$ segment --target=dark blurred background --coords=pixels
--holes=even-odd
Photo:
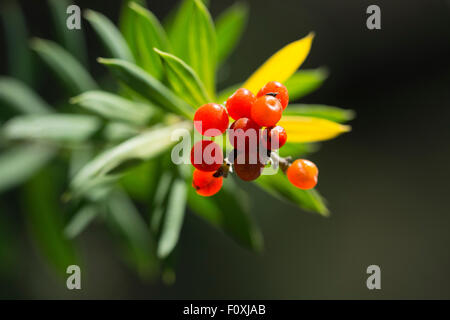
[[[322,144],[323,148],[310,157],[320,168],[321,178],[318,188],[327,199],[332,213],[329,219],[300,211],[293,206],[275,201],[256,201],[266,197],[260,190],[246,184],[254,199],[252,212],[261,225],[265,240],[265,251],[259,255],[247,251],[194,215],[187,214],[180,240],[176,283],[169,287],[160,282],[144,283],[122,263],[102,226],[93,224],[78,240],[85,264],[82,274],[82,291],[69,292],[62,281],[55,276],[33,246],[21,223],[20,213],[3,198],[1,206],[9,208],[1,216],[0,230],[3,254],[0,269],[0,298],[114,298],[241,299],[385,299],[450,298],[450,212],[448,203],[450,150],[450,1],[409,1],[259,0],[248,1],[251,11],[247,29],[237,49],[221,72],[224,80],[218,83],[223,87],[243,80],[270,55],[285,44],[315,30],[316,35],[310,55],[302,68],[328,67],[330,75],[322,88],[301,101],[307,103],[322,103],[356,110],[357,118],[351,122],[354,131]],[[54,33],[45,1],[21,1],[32,36],[52,38]],[[92,8],[117,21],[121,1],[73,1],[82,8]],[[103,51],[84,20],[90,59],[95,74],[103,74],[106,70],[95,65],[95,59]],[[366,267],[372,264],[381,266],[381,290],[369,291],[366,287]],[[381,30],[368,30],[366,9],[372,3],[381,7]],[[44,73],[37,90],[51,103],[61,98]],[[161,19],[168,13],[177,1],[147,1],[148,7]],[[211,0],[210,11],[215,16],[234,2]],[[8,72],[3,31],[0,39],[1,75]]]

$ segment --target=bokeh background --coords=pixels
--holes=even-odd
[[[275,50],[313,30],[316,34],[311,53],[302,68],[328,67],[330,75],[322,88],[302,100],[306,103],[322,103],[356,110],[357,118],[351,122],[354,131],[323,144],[323,148],[310,157],[320,168],[319,190],[327,198],[332,214],[330,218],[303,212],[295,207],[274,200],[269,202],[262,191],[244,183],[254,199],[252,212],[260,224],[265,238],[265,250],[261,255],[247,251],[194,215],[187,213],[180,240],[176,282],[171,287],[158,282],[144,283],[122,263],[104,228],[93,223],[78,240],[85,263],[82,275],[82,291],[67,291],[64,282],[55,275],[33,245],[22,217],[23,212],[16,204],[22,201],[14,191],[1,195],[0,210],[0,297],[34,299],[62,298],[229,299],[450,299],[450,212],[448,203],[450,171],[450,89],[450,2],[435,0],[388,1],[278,0],[250,0],[250,17],[246,31],[237,49],[221,72],[226,80],[218,83],[223,87],[243,80]],[[54,33],[45,1],[20,1],[32,36],[52,38]],[[92,8],[117,21],[121,1],[73,1],[82,8]],[[105,69],[95,64],[95,57],[101,55],[101,48],[87,23],[83,21],[90,61],[95,74],[105,74]],[[48,73],[39,73],[38,92],[49,102],[58,101],[60,94],[50,84]],[[382,274],[381,290],[369,291],[366,287],[366,267],[372,264],[380,265]],[[366,7],[374,3],[381,7],[382,30],[366,29]],[[147,2],[149,9],[162,19],[177,1],[151,0]],[[0,74],[8,74],[4,36],[3,29],[0,35]],[[214,17],[234,1],[211,0],[210,9]]]

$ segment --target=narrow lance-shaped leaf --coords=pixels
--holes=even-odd
[[[162,153],[175,143],[171,137],[173,132],[178,129],[190,130],[193,126],[188,122],[180,122],[167,127],[159,127],[152,129],[126,141],[113,148],[103,152],[82,168],[72,181],[72,190],[82,189],[87,184],[95,178],[101,177],[125,162],[135,160],[148,160]]]
[[[125,40],[122,36],[120,32],[115,26],[107,17],[100,13],[92,10],[86,10],[84,13],[85,18],[88,20],[98,35],[103,44],[112,58],[116,58],[125,60],[133,62],[134,59]]]
[[[131,89],[145,98],[168,111],[182,115],[190,119],[193,119],[194,109],[188,104],[179,98],[170,90],[159,81],[143,70],[135,65],[124,60],[99,58],[98,61],[108,67],[114,75]]]
[[[106,119],[123,121],[131,124],[142,125],[148,122],[154,112],[154,106],[147,105],[122,98],[123,97],[104,91],[89,91],[71,99],[70,102],[85,108],[90,111],[98,114]]]
[[[112,142],[121,142],[135,136],[141,132],[142,128],[138,127],[135,125],[120,121],[116,121],[107,123],[102,132],[102,137],[106,140]]]
[[[3,126],[1,131],[4,137],[8,139],[18,139],[41,140],[56,142],[80,142],[86,140],[100,128],[100,121],[96,117],[84,115],[66,114],[50,114],[46,115],[30,115],[18,116],[10,120]]]
[[[134,199],[144,203],[151,203],[153,197],[158,187],[158,177],[163,171],[163,166],[161,163],[161,157],[158,157],[145,162],[138,166],[127,171],[121,178],[120,182],[128,194]]]
[[[94,153],[94,148],[91,144],[87,144],[82,148],[73,150],[70,152],[70,156],[68,172],[68,177],[69,179],[73,178],[78,171],[93,157]]]
[[[325,105],[297,104],[290,104],[286,110],[282,113],[286,116],[305,116],[321,118],[341,123],[352,120],[354,118],[355,114],[353,110],[349,110],[343,109],[337,107]]]
[[[13,77],[25,82],[29,85],[33,85],[34,81],[33,76],[33,62],[31,53],[28,46],[28,33],[24,16],[21,9],[16,1],[4,1],[0,6],[0,15],[3,21],[6,42],[6,46],[3,50],[7,52],[9,74]]]
[[[161,61],[158,55],[153,50],[154,47],[165,51],[169,51],[169,45],[167,37],[158,19],[153,14],[153,13],[141,6],[133,2],[130,2],[128,10],[130,10],[132,19],[130,23],[133,30],[132,50],[137,60],[137,64],[157,79],[161,79],[163,75],[163,71]]]
[[[241,2],[237,2],[222,13],[216,20],[217,48],[217,59],[219,64],[225,60],[237,45],[242,34],[248,18],[248,8],[247,4]]]
[[[202,2],[201,0],[193,0],[193,5],[192,16],[188,26],[188,38],[189,58],[187,62],[197,73],[204,84],[210,96],[215,96],[215,87],[216,55],[216,35],[213,22],[208,10]]]
[[[69,7],[72,3],[68,0],[47,0],[49,6],[53,21],[54,28],[56,35],[59,40],[63,45],[67,51],[72,53],[84,66],[88,64],[83,30],[72,30],[68,29],[67,25],[67,21],[68,17],[67,11]]]
[[[72,239],[79,235],[99,214],[99,210],[96,205],[90,204],[92,205],[87,205],[83,207],[78,211],[74,215],[64,230],[64,234],[67,238]]]
[[[203,84],[198,77],[194,70],[183,61],[177,57],[168,53],[159,50],[155,48],[154,51],[159,55],[163,62],[166,71],[166,75],[169,82],[174,91],[182,98],[193,106],[198,106],[210,102],[211,100]]]
[[[288,90],[289,94],[289,98],[291,102],[296,100],[314,91],[321,86],[324,81],[328,75],[328,71],[324,68],[316,68],[318,69],[302,70],[296,72],[287,79],[284,83]],[[244,87],[245,84],[239,83],[224,89],[219,93],[219,97],[216,101],[224,101],[236,90],[241,87]]]
[[[176,43],[174,36],[175,35],[181,36],[183,28],[181,28],[182,24],[177,26],[177,22],[179,24],[181,18],[185,17],[185,21],[189,21],[190,12],[187,8],[191,9],[192,0],[181,0],[167,15],[164,20],[163,24],[165,29],[168,33],[170,35],[170,39],[172,43]],[[209,0],[203,0],[203,2],[208,8],[209,4]]]
[[[299,142],[299,143],[316,142],[331,139],[343,133],[351,131],[351,126],[341,124],[324,119],[304,116],[289,116],[287,115],[282,117],[278,124],[284,128],[288,134],[288,139],[290,143]]]
[[[296,72],[283,83],[287,87],[289,94],[289,98],[290,102],[294,101],[314,91],[321,86],[324,81],[327,77],[328,73],[325,68],[317,68],[319,69],[301,70]],[[226,101],[227,98],[239,88],[245,85],[241,83],[238,83],[222,90],[218,95],[217,101],[220,102]]]
[[[189,64],[190,63],[189,56],[189,52],[187,32],[191,19],[193,8],[193,0],[182,0],[176,9],[176,11],[170,13],[168,19],[169,21],[165,23],[169,40],[174,54],[181,59]]]
[[[0,77],[0,102],[4,105],[8,106],[15,111],[20,113],[37,114],[42,114],[47,113],[51,111],[51,107],[39,96],[23,83],[13,78]]]
[[[21,184],[35,174],[40,169],[49,162],[56,153],[54,149],[50,147],[32,144],[26,144],[28,145],[23,145],[12,147],[0,154],[0,193],[11,188]]]
[[[314,91],[320,87],[328,75],[328,71],[324,68],[317,68],[319,69],[302,70],[295,73],[284,82],[284,84],[288,90],[289,94],[289,98],[291,102],[296,100]]]
[[[142,277],[152,276],[158,267],[155,252],[155,245],[144,221],[131,200],[123,191],[116,188],[107,201],[108,214],[106,218],[108,223],[120,237],[120,244],[125,243],[124,252],[129,261],[134,264],[137,270]]]
[[[280,172],[274,175],[262,175],[257,179],[255,183],[268,193],[282,200],[290,202],[295,204],[301,208],[310,211],[318,213],[324,216],[328,216],[329,212],[321,196],[315,189],[307,190],[302,190],[293,186],[288,180],[286,176]]]
[[[189,185],[188,190],[188,204],[191,210],[213,225],[226,233],[239,243],[250,249],[257,251],[261,251],[263,244],[262,236],[258,227],[250,216],[248,208],[248,199],[244,198],[244,193],[240,192],[229,178],[224,180],[224,185],[219,193],[211,197],[203,197],[198,195],[193,188]],[[188,181],[189,184],[192,182]]]
[[[311,33],[303,38],[288,44],[273,55],[260,67],[256,70],[244,84],[243,87],[255,93],[269,81],[277,81],[283,83],[295,73],[295,72],[304,61],[308,55],[311,47],[312,41],[314,37],[314,33]]]
[[[161,170],[161,172],[157,173],[158,177],[157,183],[158,187],[155,191],[152,203],[151,201],[150,227],[152,231],[156,236],[160,234],[162,222],[166,207],[168,197],[169,193],[173,180],[173,173],[169,170]]]
[[[74,57],[54,42],[36,38],[32,40],[31,45],[36,52],[55,74],[66,86],[70,93],[77,94],[87,91],[97,89],[97,85],[90,75]]]
[[[170,191],[166,206],[166,210],[160,236],[158,242],[157,253],[160,258],[164,258],[168,256],[176,246],[184,219],[187,194],[187,187],[185,181],[179,178],[176,178],[171,185]]]
[[[107,176],[105,177],[101,177],[92,180],[84,186],[84,189],[80,190],[75,194],[67,192],[62,195],[62,201],[67,202],[75,198],[80,199],[83,195],[89,202],[74,215],[66,228],[67,235],[70,234],[75,236],[74,231],[80,232],[82,231],[79,225],[84,223],[89,224],[89,218],[92,214],[94,208],[90,208],[91,204],[96,206],[95,211],[97,216],[102,207],[98,204],[106,198],[114,188],[118,179],[118,176]],[[80,147],[72,149],[69,165],[69,172],[68,176],[69,180],[73,179],[78,172],[94,157],[95,145],[85,145],[84,147]],[[71,229],[74,228],[76,230],[68,231],[67,229]],[[79,218],[75,217],[80,214]]]
[[[135,54],[134,49],[136,47],[134,43],[135,34],[134,25],[134,13],[129,9],[129,4],[133,2],[145,7],[145,0],[123,0],[121,7],[119,21],[119,26],[121,33],[128,44],[129,47],[133,54]]]
[[[98,202],[104,200],[112,191],[116,185],[119,178],[118,175],[110,174],[111,175],[106,175],[92,178],[78,188],[67,192],[63,196],[63,201],[67,202],[75,199],[78,200],[84,197],[92,202]]]

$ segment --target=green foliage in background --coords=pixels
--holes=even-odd
[[[249,12],[247,5],[238,2],[213,20],[205,4],[199,0],[183,0],[167,18],[163,26],[156,16],[146,8],[143,1],[124,1],[118,27],[101,13],[85,9],[83,30],[69,32],[65,27],[67,0],[47,0],[58,41],[29,38],[23,13],[14,2],[8,2],[2,10],[2,20],[5,26],[10,76],[0,76],[1,127],[0,132],[0,193],[13,189],[20,193],[30,233],[44,256],[61,274],[69,264],[81,264],[74,240],[94,221],[102,222],[112,233],[125,260],[145,279],[160,274],[169,282],[173,280],[175,251],[186,212],[186,207],[248,249],[259,251],[263,249],[262,235],[250,212],[251,201],[232,179],[226,179],[223,190],[213,197],[204,198],[197,195],[191,185],[190,167],[173,165],[170,160],[171,134],[177,128],[192,130],[192,120],[195,108],[209,101],[223,102],[238,85],[216,91],[216,73],[237,46],[244,30]],[[284,201],[288,201],[303,209],[325,215],[329,213],[323,199],[316,190],[305,191],[292,187],[282,175],[263,176],[255,183],[269,194]],[[297,71],[286,83],[292,100],[296,100],[318,88],[327,77],[327,71],[320,69]],[[353,118],[353,112],[330,106],[301,104],[289,106],[289,115],[316,117],[343,123]],[[54,82],[60,84],[66,96],[62,104],[51,106],[32,89],[40,80],[32,71],[38,68],[51,72]],[[89,73],[83,33],[86,29],[95,33],[104,49],[102,57],[96,60],[103,66],[108,79],[98,79]],[[285,146],[295,156],[304,155],[315,150],[317,145],[296,143]],[[117,80],[116,90],[111,90],[111,79]]]

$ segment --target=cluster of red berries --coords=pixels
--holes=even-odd
[[[271,151],[281,148],[287,142],[287,134],[284,128],[277,124],[289,102],[288,90],[281,83],[272,81],[266,84],[256,95],[244,88],[240,88],[231,95],[226,102],[226,107],[212,102],[201,106],[194,115],[194,128],[205,137],[213,137],[221,135],[229,128],[229,139],[234,149],[225,162],[222,150],[218,144],[211,140],[201,140],[194,145],[191,151],[191,162],[195,168],[193,175],[193,186],[199,195],[210,196],[218,192],[221,188],[229,166],[233,166],[234,171],[242,180],[251,181],[258,178],[270,158]],[[311,189],[317,184],[318,169],[312,162],[302,159],[298,159],[284,168],[289,181],[295,186],[302,189]],[[229,117],[235,120],[229,127]]]

